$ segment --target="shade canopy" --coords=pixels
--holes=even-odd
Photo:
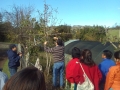
[[[65,54],[70,55],[71,55],[71,52],[74,47],[78,47],[80,50],[87,49],[91,50],[93,58],[93,60],[97,63],[95,64],[99,64],[102,60],[101,56],[103,51],[105,50],[109,50],[114,53],[115,49],[111,44],[112,43],[107,42],[109,43],[103,44],[101,42],[91,41],[85,41],[75,40],[71,40],[65,43],[68,43],[64,45],[66,45],[65,48]]]

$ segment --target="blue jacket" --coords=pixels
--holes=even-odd
[[[20,61],[19,63],[20,57],[17,53],[17,52],[10,50],[7,51],[8,58],[9,60],[8,65],[11,69],[11,67],[16,67],[20,66]]]
[[[113,60],[109,59],[103,59],[103,61],[99,64],[99,68],[103,76],[102,81],[103,82],[105,82],[107,73],[108,73],[109,69],[111,66],[115,66],[115,62]]]
[[[8,76],[4,73],[0,71],[0,90],[3,90],[3,88],[8,79]]]

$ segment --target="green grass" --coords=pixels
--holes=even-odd
[[[119,37],[119,30],[108,30],[108,32],[111,36],[115,36]]]
[[[8,60],[6,60],[3,67],[3,72],[7,74],[8,76],[9,78],[10,76],[8,65]]]

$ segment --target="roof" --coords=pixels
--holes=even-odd
[[[78,47],[80,50],[87,49],[91,50],[94,62],[95,61],[98,65],[102,60],[101,55],[103,51],[107,49],[108,50],[109,50],[114,53],[115,49],[109,42],[105,44],[105,45],[100,42],[94,41],[86,41],[74,40],[69,43],[67,42],[68,43],[64,45],[66,45],[65,48],[65,54],[67,54],[71,55],[71,52],[74,47]]]

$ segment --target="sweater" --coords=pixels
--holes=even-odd
[[[103,90],[109,90],[111,88],[114,90],[120,90],[120,63],[117,63],[116,66],[113,66],[110,68],[106,78],[105,89]]]
[[[80,66],[80,63],[78,58],[73,58],[75,59],[70,60],[67,65],[66,68],[66,79],[69,81],[67,82],[74,83],[78,84],[79,82],[82,83],[84,82],[83,72]],[[94,86],[94,90],[99,90],[99,83],[102,78],[102,75],[98,67],[96,66],[98,65],[92,66],[91,67],[82,63],[81,64],[86,74],[90,80],[93,84]]]
[[[10,50],[8,50],[7,53],[9,61],[8,64],[9,68],[14,67],[19,67],[20,65],[20,61],[19,63],[20,57],[17,53],[17,52]]]
[[[110,67],[115,65],[115,62],[113,60],[109,59],[103,59],[103,61],[99,64],[99,68],[102,73],[103,76],[102,81],[101,83],[105,83],[106,76],[108,72]]]
[[[45,51],[49,53],[52,53],[54,61],[55,64],[55,62],[64,61],[64,46],[57,46],[52,48],[46,47],[46,46],[45,44],[44,49]]]

